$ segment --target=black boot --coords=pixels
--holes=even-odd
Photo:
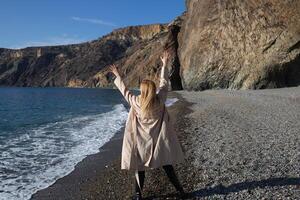
[[[137,200],[141,200],[142,198],[142,191],[144,183],[145,173],[145,171],[138,171],[137,173],[136,171],[135,178],[135,194],[133,199]]]
[[[133,200],[142,200],[142,196],[141,193],[138,192],[138,194],[137,192],[133,198]]]
[[[170,181],[174,186],[179,194],[181,198],[185,198],[186,197],[186,193],[184,192],[183,188],[180,183],[175,173],[174,169],[172,165],[166,165],[164,166],[163,167],[163,168],[165,171]]]

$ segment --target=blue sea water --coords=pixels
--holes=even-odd
[[[119,91],[107,89],[82,89],[60,88],[0,88],[0,200],[29,199],[33,193],[52,184],[59,178],[68,174],[73,170],[75,165],[88,155],[98,152],[100,147],[110,140],[116,132],[122,128],[128,114],[127,110],[123,105],[124,101]]]

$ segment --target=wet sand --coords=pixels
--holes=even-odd
[[[185,162],[174,167],[183,186],[189,195],[188,199],[299,199],[300,193],[300,87],[268,90],[244,91],[220,90],[209,90],[201,92],[191,92],[185,91],[170,93],[169,97],[176,97],[180,99],[169,110],[171,115],[186,157]],[[130,199],[134,188],[134,173],[120,170],[120,157],[122,133],[119,133],[108,143],[101,148],[99,153],[89,156],[77,165],[74,171],[57,181],[51,186],[34,194],[32,200],[77,199]],[[175,194],[175,190],[169,182],[162,169],[146,171],[144,191],[143,195],[145,199],[180,199]]]

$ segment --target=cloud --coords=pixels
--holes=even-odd
[[[87,18],[75,17],[70,18],[75,21],[85,22],[95,24],[109,26],[116,27],[117,25],[113,23],[105,21],[98,19]]]
[[[76,44],[81,43],[87,41],[85,40],[76,36],[69,36],[68,34],[64,34],[60,36],[50,37],[44,40],[38,41],[28,41],[23,43],[23,44],[11,46],[10,48],[15,49],[19,49],[28,47],[45,46],[52,46],[61,45]]]

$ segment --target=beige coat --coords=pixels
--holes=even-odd
[[[121,169],[134,170],[143,170],[146,168],[157,168],[169,164],[174,164],[183,160],[183,153],[172,124],[170,122],[170,117],[166,108],[162,106],[156,111],[155,118],[149,119],[145,119],[141,118],[141,113],[139,101],[139,97],[132,94],[126,87],[120,77],[117,77],[114,82],[131,107],[129,113],[128,120],[127,118],[123,141],[122,152]],[[164,105],[167,97],[168,87],[168,74],[167,70],[164,66],[162,70],[159,90],[157,94],[161,103]]]

